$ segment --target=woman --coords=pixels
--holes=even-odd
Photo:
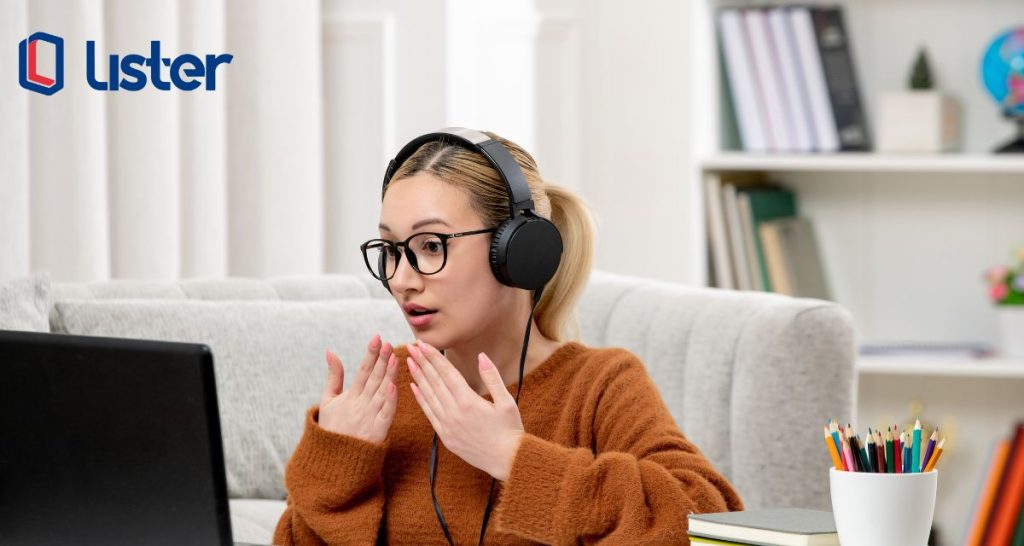
[[[575,340],[574,308],[591,270],[594,230],[585,204],[570,191],[543,182],[533,158],[518,146],[492,133],[475,135],[500,142],[521,171],[538,214],[556,225],[564,248],[553,276],[539,293],[502,284],[491,267],[491,240],[497,227],[509,218],[511,187],[481,148],[442,140],[427,140],[386,175],[378,238],[362,245],[368,268],[389,290],[405,313],[417,343],[394,346],[373,336],[353,383],[343,390],[343,363],[328,350],[328,380],[319,405],[308,409],[304,433],[286,469],[287,507],[274,533],[274,544],[468,544],[483,540],[490,544],[687,544],[687,513],[742,510],[740,496],[678,428],[637,356],[621,348],[591,348]],[[487,526],[492,504],[495,522]]]

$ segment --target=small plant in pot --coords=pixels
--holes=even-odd
[[[1024,246],[1015,252],[1014,261],[1010,266],[998,265],[989,268],[985,274],[990,299],[996,306],[1000,338],[1000,345],[1003,355],[1009,358],[1024,358]]]
[[[959,109],[955,99],[935,89],[935,81],[926,50],[922,47],[918,52],[908,78],[908,91],[883,92],[879,99],[877,149],[882,152],[906,152],[929,153],[955,150],[959,144]]]

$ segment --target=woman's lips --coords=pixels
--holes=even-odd
[[[437,313],[436,311],[428,314],[420,315],[414,315],[407,313],[407,319],[410,325],[417,328],[422,328],[427,326],[431,321]]]

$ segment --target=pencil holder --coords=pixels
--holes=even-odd
[[[937,486],[937,471],[897,474],[840,471],[830,467],[830,488],[833,513],[840,542],[844,546],[926,546],[933,518]]]

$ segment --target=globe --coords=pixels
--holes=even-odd
[[[996,151],[1011,152],[1024,151],[1024,27],[1017,27],[1004,32],[995,37],[986,49],[981,62],[981,76],[986,89],[1006,116],[1016,121],[1018,125],[1018,139]]]

